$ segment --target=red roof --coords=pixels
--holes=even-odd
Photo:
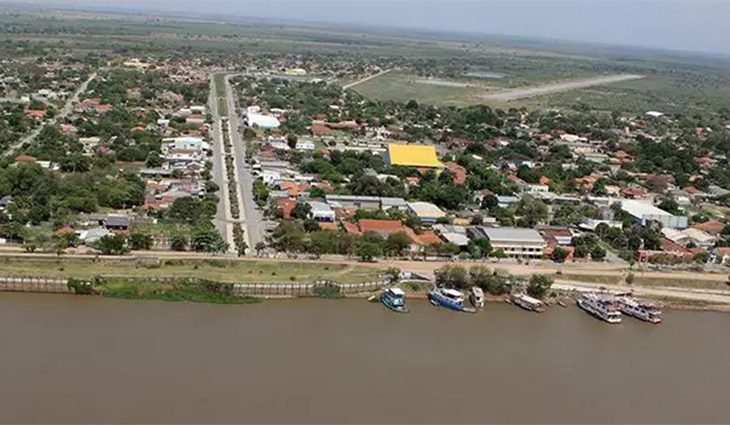
[[[453,180],[455,184],[464,184],[466,181],[467,173],[466,169],[462,166],[454,162],[446,162],[446,167],[453,175]]]
[[[297,203],[295,199],[288,198],[278,200],[278,206],[282,213],[282,217],[286,219],[291,218],[291,214]]]
[[[32,118],[42,118],[46,116],[46,111],[44,110],[39,110],[29,109],[25,111],[25,115]]]
[[[725,228],[725,224],[716,220],[710,220],[705,222],[693,224],[691,227],[695,229],[701,230],[706,232],[710,234],[719,234]]]
[[[331,129],[328,126],[320,124],[313,124],[310,129],[311,133],[314,135],[320,135],[328,133]]]
[[[15,162],[35,162],[36,160],[36,158],[32,156],[26,155],[20,155],[15,158]]]

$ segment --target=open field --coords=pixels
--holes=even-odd
[[[297,282],[312,282],[318,280],[331,280],[341,283],[358,283],[376,279],[381,269],[344,264],[299,263],[282,261],[277,262],[241,261],[220,259],[194,260],[188,259],[146,260],[90,259],[68,258],[53,259],[47,258],[23,258],[3,257],[0,261],[0,275],[11,276],[35,276],[69,278],[92,278],[96,276],[113,277],[198,277],[222,282],[241,283]]]
[[[418,81],[423,78],[401,72],[392,72],[361,83],[352,88],[368,98],[385,101],[407,101],[412,99],[420,103],[454,106],[464,106],[479,102],[475,95],[487,92],[471,87],[457,87],[432,84],[424,84]]]

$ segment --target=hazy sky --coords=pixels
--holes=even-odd
[[[480,0],[297,0],[74,0],[14,0],[21,3],[72,4],[78,6],[110,6],[126,8],[167,11],[212,13],[291,20],[348,23],[394,27],[419,28],[446,31],[460,31],[572,40],[730,54],[730,0],[705,1],[701,0],[667,1],[654,0],[636,1],[590,0],[555,1],[551,0],[504,0],[500,1]]]

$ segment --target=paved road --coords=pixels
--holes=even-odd
[[[388,73],[392,71],[392,69],[387,69],[376,74],[372,75],[351,83],[344,86],[343,85],[343,89],[348,89],[375,78],[379,77]]]
[[[624,74],[619,75],[603,76],[590,78],[578,79],[568,81],[552,83],[528,87],[518,88],[480,96],[481,99],[489,101],[509,101],[538,96],[594,86],[639,79],[644,77],[640,75]]]
[[[37,138],[44,126],[49,125],[55,125],[60,120],[64,118],[72,112],[74,106],[79,100],[81,94],[85,92],[90,82],[97,77],[97,72],[93,72],[86,81],[83,82],[66,102],[63,108],[57,113],[55,117],[40,125],[22,139],[17,143],[9,147],[7,151],[3,153],[3,156],[9,156],[26,144],[31,143]]]
[[[224,154],[220,124],[220,117],[217,100],[215,82],[213,75],[211,74],[210,92],[209,99],[209,108],[214,122],[212,135],[213,165],[213,180],[219,187],[219,200],[217,212],[214,218],[214,224],[229,246],[229,252],[235,252],[235,247],[232,230],[228,190],[228,182],[225,171]]]
[[[255,253],[255,245],[259,242],[264,241],[265,230],[263,217],[254,200],[252,187],[254,179],[245,163],[245,145],[242,140],[239,130],[239,118],[237,113],[236,102],[230,81],[232,75],[228,75],[224,78],[226,87],[227,105],[229,117],[230,135],[233,146],[233,150],[236,167],[236,175],[239,185],[239,204],[241,208],[241,220],[245,227],[245,234],[246,242],[249,246],[248,255]]]

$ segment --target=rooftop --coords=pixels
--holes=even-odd
[[[481,229],[491,241],[508,241],[531,242],[535,242],[544,243],[544,239],[536,230],[529,228],[506,227],[494,228],[482,227]]]
[[[390,164],[393,165],[418,167],[441,168],[444,166],[438,159],[434,146],[401,144],[389,144],[387,155]]]

